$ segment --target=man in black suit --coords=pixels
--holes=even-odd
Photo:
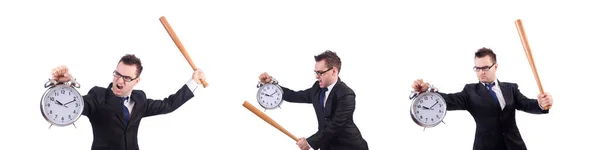
[[[311,149],[332,150],[368,150],[367,142],[363,138],[358,128],[353,120],[353,115],[355,108],[355,92],[343,82],[338,76],[341,66],[341,61],[335,52],[328,50],[314,57],[316,62],[315,67],[316,81],[311,88],[304,90],[296,91],[283,87],[283,99],[288,102],[297,103],[305,103],[312,104],[315,109],[318,122],[318,131],[308,138],[301,137],[297,143],[300,149],[305,150]],[[259,75],[259,80],[264,83],[271,82],[272,77],[265,73]]]
[[[155,100],[147,98],[145,93],[140,90],[134,90],[133,87],[141,80],[139,78],[143,68],[140,59],[130,53],[121,58],[113,74],[114,78],[107,88],[96,86],[90,89],[87,95],[83,95],[84,101],[84,109],[82,114],[88,117],[92,126],[94,139],[91,150],[139,150],[137,138],[138,130],[142,118],[157,115],[170,113],[177,109],[194,96],[194,92],[204,75],[201,70],[195,70],[192,77],[187,84],[183,86],[175,93],[162,100]],[[70,81],[72,77],[68,71],[67,66],[60,66],[52,70],[54,80],[61,82],[65,82]]]
[[[495,53],[490,48],[481,48],[475,54],[475,64],[474,69],[480,82],[476,83],[466,84],[461,92],[448,94],[444,93],[440,93],[447,104],[447,110],[467,110],[473,117],[477,125],[473,149],[476,150],[525,150],[527,149],[516,124],[515,117],[516,110],[520,110],[532,114],[547,114],[553,102],[551,95],[547,93],[540,93],[536,99],[529,99],[520,92],[516,83],[504,82],[500,82],[496,77],[496,71],[498,66]],[[414,91],[424,92],[429,85],[418,78],[412,85]]]

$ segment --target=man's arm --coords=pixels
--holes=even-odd
[[[543,110],[536,99],[530,99],[523,95],[518,88],[518,86],[515,82],[514,84],[514,88],[513,93],[515,97],[516,109],[519,110],[529,113],[534,114],[544,114],[549,113],[549,110]]]
[[[190,99],[194,97],[194,92],[196,88],[197,90],[198,84],[192,79],[190,79],[186,85],[185,85],[174,94],[173,94],[162,100],[158,100],[148,99],[147,102],[146,111],[144,115],[144,117],[153,116],[155,115],[171,113],[172,112],[181,106],[185,103]]]
[[[282,97],[284,101],[295,103],[312,103],[312,101],[310,98],[310,92],[309,92],[312,88],[312,87],[308,89],[297,91],[292,90],[288,88],[281,86],[281,87],[283,91],[283,97]],[[316,84],[318,84],[317,82]],[[314,88],[314,85],[313,86]]]
[[[98,105],[99,105],[98,101],[97,92],[102,91],[103,91],[103,89],[96,87],[91,88],[87,94],[87,95],[82,96],[83,98],[84,104],[81,106],[84,107],[83,112],[81,112],[82,115],[90,117],[90,116],[94,116],[93,115],[97,109]]]
[[[332,121],[327,121],[324,129],[319,131],[306,139],[309,145],[313,149],[318,149],[322,147],[326,144],[329,143],[332,138],[339,132],[340,128],[346,124],[351,120],[353,113],[355,109],[355,94],[351,93],[342,96],[337,100],[336,109],[333,113],[335,116],[331,117]]]
[[[468,99],[469,101],[469,96],[467,92],[467,85],[465,85],[465,86],[461,92],[447,94],[445,93],[439,93],[444,99],[447,105],[447,110],[466,110],[469,108]]]

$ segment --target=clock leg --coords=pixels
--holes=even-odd
[[[53,126],[52,125],[51,123],[48,129],[49,129]]]
[[[73,125],[76,129],[77,128],[74,122]]]
[[[426,127],[424,127],[423,129],[423,133],[425,131]]]
[[[445,124],[447,124],[442,120],[441,122]]]

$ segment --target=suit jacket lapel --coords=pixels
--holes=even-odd
[[[330,114],[332,110],[332,106],[333,100],[336,96],[335,93],[338,88],[338,84],[339,85],[341,81],[338,77],[338,80],[335,85],[334,85],[329,93],[329,96],[328,94],[327,99],[325,103],[325,114],[326,116]]]
[[[107,95],[106,97],[109,104],[113,110],[114,110],[115,114],[119,119],[118,119],[123,126],[124,127],[125,127],[124,116],[122,108],[122,103],[121,105],[120,101],[116,95],[115,96],[113,92],[110,88],[112,87],[112,83],[108,86],[107,91]]]
[[[512,91],[510,91],[510,88],[506,84],[499,82],[499,85],[505,102],[505,106],[503,110],[503,111],[506,110],[507,106],[512,106],[514,101],[511,97],[512,97]]]
[[[137,112],[135,112],[140,110],[140,109],[144,110],[140,107],[143,107],[144,106],[143,102],[145,102],[141,99],[136,98],[138,97],[133,97],[133,94],[130,98],[130,101],[131,99],[134,103],[134,106],[130,114],[131,114],[130,121],[134,118],[138,116],[138,115],[142,115],[144,113],[143,111]]]
[[[492,96],[487,88],[488,87],[486,87],[480,83],[478,83],[478,86],[477,91],[484,99],[484,101],[486,101],[493,106],[496,110],[500,110],[500,108],[499,104],[495,102],[493,96]]]

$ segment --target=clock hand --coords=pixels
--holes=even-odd
[[[64,106],[64,104],[63,104],[57,100],[55,101],[57,105],[58,103],[59,105]]]
[[[65,105],[66,105],[70,103],[75,102],[75,100],[73,100],[64,104]]]
[[[430,108],[425,106],[421,106],[425,109],[429,109],[428,110],[432,108]]]
[[[436,101],[436,103],[429,107],[431,108],[435,106],[435,105],[439,103],[439,101]]]
[[[69,108],[63,104],[57,100],[56,99],[55,103],[61,106],[63,106],[67,108]]]

